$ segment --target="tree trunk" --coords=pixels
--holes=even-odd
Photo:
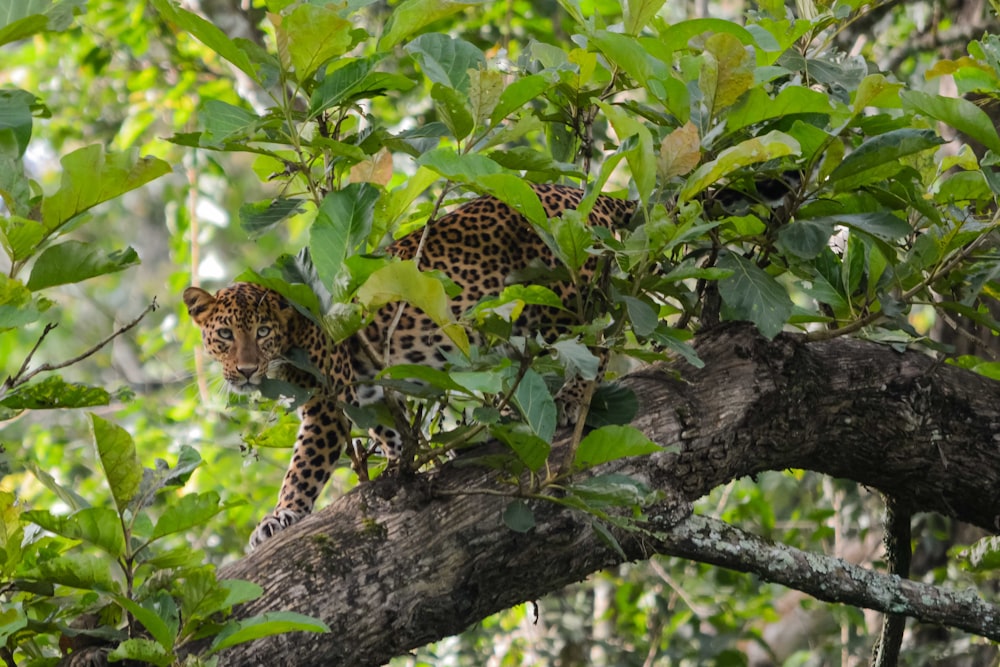
[[[789,335],[767,342],[749,326],[731,324],[698,337],[697,350],[706,367],[700,370],[681,362],[645,369],[622,380],[640,399],[640,412],[633,424],[662,446],[677,445],[680,450],[616,461],[595,471],[629,474],[664,494],[656,505],[647,509],[647,530],[615,533],[626,558],[595,533],[588,516],[545,500],[530,501],[537,525],[525,534],[508,529],[500,517],[517,489],[498,480],[496,471],[469,464],[471,453],[431,472],[408,479],[384,478],[357,488],[222,571],[223,577],[249,579],[264,587],[264,596],[236,610],[239,617],[277,610],[292,610],[318,617],[331,626],[331,634],[285,634],[236,647],[222,656],[223,665],[381,665],[393,656],[459,632],[492,613],[540,597],[605,568],[658,553],[676,555],[749,572],[824,599],[916,617],[1000,639],[1000,612],[969,592],[954,593],[876,573],[828,557],[768,543],[733,526],[690,514],[690,502],[733,479],[769,470],[808,469],[851,480],[886,493],[910,511],[935,511],[995,532],[1000,511],[1000,384],[911,351],[903,352],[851,338],[806,344]]]

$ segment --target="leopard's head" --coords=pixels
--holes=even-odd
[[[224,377],[231,388],[237,391],[248,391],[259,385],[282,364],[286,353],[292,345],[291,328],[294,324],[295,309],[277,292],[252,283],[236,283],[219,291],[214,295],[198,287],[187,287],[182,296],[192,319],[201,330],[204,347],[211,356],[222,364]]]

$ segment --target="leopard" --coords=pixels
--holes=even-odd
[[[262,519],[249,538],[251,551],[311,513],[317,498],[352,440],[352,423],[344,406],[368,406],[385,398],[383,389],[371,381],[383,366],[371,351],[388,350],[387,364],[416,364],[441,369],[457,346],[430,317],[412,305],[386,305],[375,313],[370,324],[346,339],[336,343],[314,319],[305,315],[280,293],[259,284],[239,281],[212,293],[194,285],[185,289],[182,296],[191,320],[200,329],[204,350],[222,366],[222,375],[231,391],[245,393],[258,389],[266,378],[282,380],[312,392],[298,409],[300,423],[290,462],[274,510]],[[525,216],[494,196],[482,195],[386,245],[385,253],[403,260],[418,258],[421,270],[441,271],[462,290],[450,303],[456,318],[486,297],[494,297],[540,264],[555,272],[560,261]],[[588,216],[588,224],[612,229],[628,227],[636,209],[636,201],[599,193]],[[549,219],[579,207],[585,192],[577,187],[555,184],[531,185]],[[517,320],[513,333],[527,335],[544,330],[550,334],[569,324],[550,313],[552,307],[527,308]],[[571,423],[580,412],[581,392],[566,385],[556,395],[561,424]],[[556,280],[547,286],[567,304],[595,270],[593,258],[582,267],[580,281]],[[381,427],[377,437],[389,459],[399,455],[403,441],[395,429]],[[304,351],[313,370],[291,360]]]

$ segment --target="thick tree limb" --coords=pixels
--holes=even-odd
[[[767,543],[732,526],[689,515],[689,502],[732,479],[769,470],[802,468],[850,479],[884,492],[915,511],[934,511],[995,531],[1000,508],[1000,384],[937,362],[918,352],[899,354],[889,348],[847,339],[805,344],[786,336],[769,343],[745,326],[730,326],[700,337],[697,348],[706,368],[698,371],[681,363],[644,370],[623,380],[641,398],[642,410],[634,424],[662,445],[678,444],[681,451],[619,461],[600,471],[629,474],[664,492],[664,501],[648,510],[648,531],[617,535],[628,560],[646,559],[653,553],[672,554],[749,572],[827,600],[905,614],[1000,639],[1000,612],[970,592],[951,593],[849,565],[838,560]],[[492,471],[458,462],[405,481],[387,479],[364,485],[264,545],[259,551],[224,569],[223,576],[254,580],[265,589],[265,596],[237,611],[241,616],[288,608],[322,618],[333,628],[330,635],[283,635],[234,649],[223,656],[225,664],[377,665],[398,654],[459,631],[491,613],[541,596],[623,560],[594,533],[587,518],[547,501],[533,501],[537,527],[524,535],[505,528],[500,517],[510,499],[497,495],[460,493],[473,489],[505,489]]]

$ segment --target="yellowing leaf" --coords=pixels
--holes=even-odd
[[[754,85],[754,59],[750,51],[734,36],[727,33],[716,33],[706,40],[705,61],[699,79],[699,84],[713,116],[723,109],[732,105],[739,97]]]
[[[358,290],[358,300],[371,310],[375,310],[387,304],[399,301],[404,301],[420,309],[437,324],[448,337],[465,353],[469,353],[469,342],[465,331],[455,320],[451,309],[451,305],[442,282],[429,274],[420,272],[415,262],[409,260],[393,263],[374,272]]]
[[[688,121],[685,125],[675,130],[665,137],[661,143],[659,155],[657,161],[657,170],[662,180],[668,180],[673,177],[687,174],[697,166],[701,158],[700,138],[697,128],[692,122]]]

